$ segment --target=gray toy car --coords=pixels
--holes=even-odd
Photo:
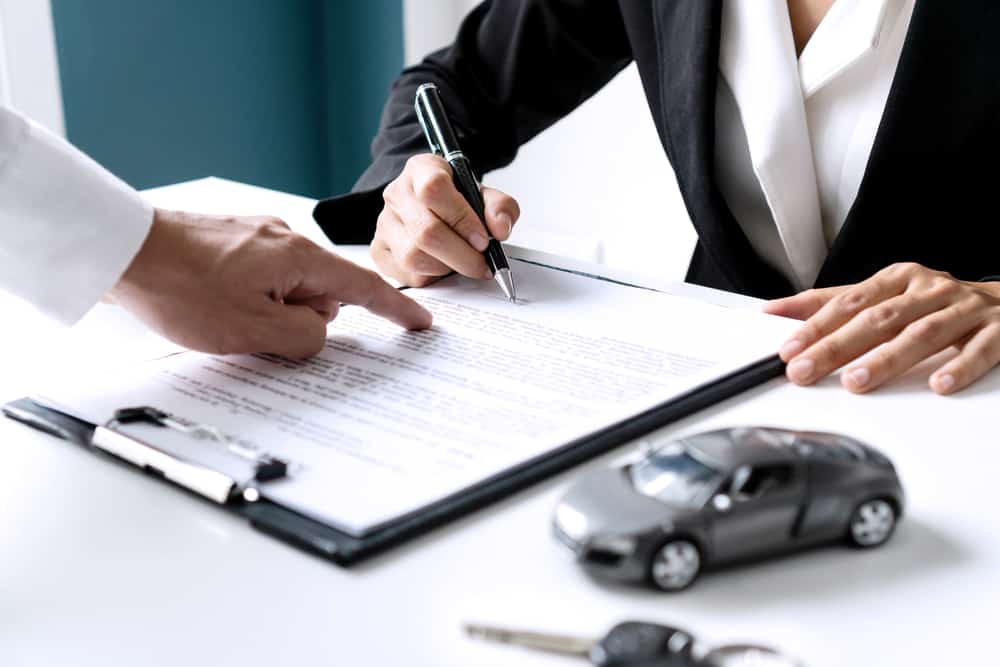
[[[575,553],[579,562],[592,574],[619,581],[649,583],[665,591],[679,591],[691,585],[706,566],[771,555],[809,545],[845,539],[861,549],[881,546],[891,537],[904,508],[904,493],[894,467],[887,458],[869,446],[841,435],[767,428],[735,428],[702,433],[642,449],[641,456],[622,466],[601,469],[582,476],[557,506],[553,527],[557,538]]]

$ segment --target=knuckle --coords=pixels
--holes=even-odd
[[[864,317],[866,326],[872,329],[881,330],[890,326],[898,319],[899,315],[897,308],[888,304],[880,304],[865,311]]]
[[[816,348],[813,354],[819,365],[824,366],[834,366],[839,365],[841,356],[843,349],[841,344],[834,339],[827,338],[816,345]]]
[[[421,249],[413,244],[398,254],[398,261],[400,266],[409,272],[414,272],[419,273],[426,267],[426,255]]]
[[[389,183],[382,191],[382,198],[386,205],[391,205],[399,200],[403,187],[402,182],[405,178],[401,175]]]
[[[891,265],[885,272],[896,277],[907,277],[915,275],[924,267],[914,262],[901,262]]]
[[[901,362],[899,356],[894,352],[883,349],[877,351],[872,354],[869,366],[872,369],[873,375],[884,378],[894,376],[900,369]]]
[[[961,288],[955,281],[948,279],[936,277],[931,283],[926,292],[929,297],[936,300],[951,300],[958,292]]]
[[[419,171],[431,167],[440,167],[446,163],[442,158],[432,153],[417,153],[410,157],[405,164],[404,171],[408,170],[413,171]]]
[[[988,319],[993,309],[993,304],[990,298],[985,294],[977,290],[972,290],[966,296],[964,300],[967,310],[972,313],[981,312]]]
[[[835,306],[840,313],[845,314],[852,314],[857,312],[866,306],[869,300],[868,290],[863,287],[857,287],[846,291],[841,295],[835,298]]]
[[[991,368],[1000,362],[1000,331],[993,329],[990,336],[984,343],[982,353],[978,357],[983,360],[984,364]]]
[[[935,340],[942,335],[944,324],[940,319],[932,317],[926,317],[911,324],[908,328],[911,335],[915,338],[923,340]]]
[[[255,219],[252,223],[253,234],[258,237],[266,237],[271,235],[274,231],[274,227],[271,223],[264,219]]]
[[[304,236],[299,234],[293,234],[288,237],[288,242],[292,249],[301,253],[308,253],[313,251],[318,248],[311,240]]]
[[[424,203],[437,200],[447,193],[448,189],[451,185],[451,180],[450,176],[441,170],[436,169],[423,175],[414,182],[414,192],[418,200]]]
[[[795,337],[797,338],[807,345],[821,337],[821,332],[815,324],[807,320],[798,330]]]
[[[376,220],[376,225],[375,234],[373,240],[373,247],[375,242],[383,242],[388,233],[388,226],[395,220],[395,216],[390,210],[388,206],[381,211]]]
[[[823,298],[821,293],[818,289],[812,288],[798,294],[798,296],[806,306],[814,310],[818,310],[823,304]]]
[[[431,249],[439,246],[441,242],[442,231],[443,224],[436,220],[429,220],[418,224],[417,228],[414,234],[414,240],[418,247],[425,249]]]

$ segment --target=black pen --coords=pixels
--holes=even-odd
[[[415,103],[417,117],[432,152],[444,158],[452,168],[454,184],[470,205],[484,226],[489,242],[483,253],[487,263],[495,279],[510,302],[516,302],[516,293],[508,261],[500,242],[494,238],[485,222],[485,206],[478,180],[466,155],[462,151],[443,106],[436,84],[426,82],[417,89]]]

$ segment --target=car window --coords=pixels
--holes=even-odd
[[[687,507],[700,507],[719,487],[721,476],[718,471],[706,465],[694,457],[682,446],[675,445],[654,451],[629,467],[629,473],[633,486],[638,492],[674,506]]]
[[[732,492],[734,499],[743,501],[761,497],[767,494],[787,488],[792,481],[793,469],[791,465],[783,464],[770,464],[772,465],[745,466],[738,470],[734,476]]]

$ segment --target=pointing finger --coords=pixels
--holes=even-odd
[[[324,280],[329,293],[337,298],[343,303],[360,306],[405,328],[412,330],[426,329],[432,325],[432,317],[429,311],[390,285],[374,272],[358,266],[332,253],[323,251],[312,268],[313,274],[312,279]]]

